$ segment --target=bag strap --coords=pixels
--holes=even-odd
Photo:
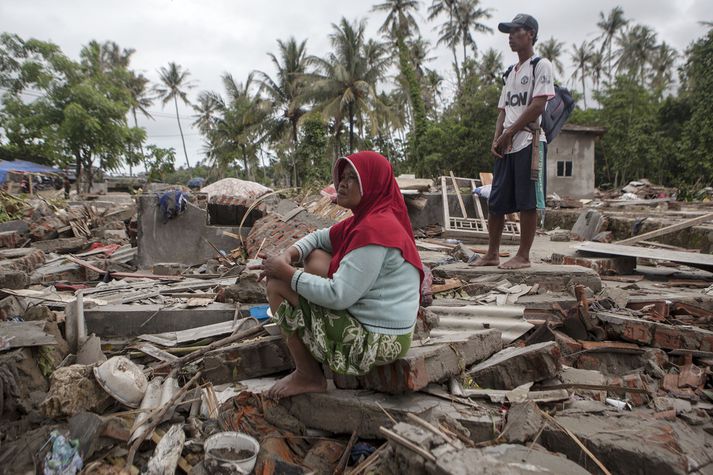
[[[530,60],[530,62],[532,66],[532,77],[530,95],[528,101],[528,106],[530,105],[533,99],[535,83],[536,78],[535,77],[535,73],[536,67],[539,62],[542,58],[537,56]]]
[[[504,86],[509,75],[514,67],[514,65],[510,65],[506,71],[502,74],[502,80]]]

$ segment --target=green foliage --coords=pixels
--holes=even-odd
[[[412,130],[409,137],[409,146],[411,159],[411,163],[417,167],[425,156],[421,148],[427,126],[427,120],[424,101],[421,92],[421,87],[412,65],[408,49],[402,36],[397,37],[397,44],[399,55],[399,61],[401,72],[406,79],[411,107],[413,117]]]
[[[92,41],[80,51],[80,63],[68,59],[55,44],[34,40],[24,41],[16,36],[4,34],[0,38],[0,83],[10,91],[2,97],[2,111],[0,115],[0,126],[5,129],[8,142],[4,147],[11,154],[39,156],[59,165],[65,165],[73,160],[79,170],[84,168],[86,183],[91,187],[93,163],[98,157],[102,170],[117,170],[122,163],[125,151],[145,139],[145,132],[127,125],[126,117],[131,105],[131,95],[126,83],[130,77],[128,65],[132,50],[120,50],[116,43],[108,42],[102,44]],[[30,101],[24,100],[21,94],[27,91],[36,98]]]
[[[319,114],[312,113],[305,117],[302,123],[300,140],[295,151],[295,158],[299,175],[299,182],[305,185],[319,184],[331,181],[331,162],[328,156],[328,140],[326,124]]]
[[[160,182],[164,181],[165,177],[175,171],[174,167],[175,161],[175,150],[172,148],[161,148],[154,145],[150,145],[146,148],[148,152],[145,158],[144,163],[146,168],[148,181],[156,182]]]
[[[488,84],[480,79],[477,75],[472,74],[463,78],[462,88],[451,107],[445,112],[440,120],[429,124],[422,143],[423,160],[415,170],[418,175],[435,177],[453,171],[456,176],[477,176],[479,172],[492,170],[491,146],[498,113],[497,105],[500,93],[500,86]]]
[[[699,180],[701,184],[709,186],[713,181],[713,100],[711,100],[711,91],[713,91],[713,78],[711,74],[713,67],[713,28],[706,35],[691,46],[688,52],[688,58],[683,70],[683,76],[685,80],[684,98],[690,110],[690,119],[683,125],[679,153],[683,171],[690,181]]]

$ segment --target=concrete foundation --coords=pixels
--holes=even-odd
[[[421,393],[414,393],[398,396],[389,395],[368,390],[331,390],[326,393],[301,394],[281,401],[291,414],[308,427],[338,434],[349,434],[355,431],[360,438],[377,438],[382,437],[379,426],[389,427],[391,422],[384,410],[397,420],[404,420],[407,413],[413,413],[424,419],[435,422],[441,417],[446,415],[456,420],[470,431],[470,438],[477,443],[494,439],[498,434],[496,428],[502,423],[502,416],[494,410],[463,410],[465,406]]]
[[[158,195],[147,195],[138,196],[137,202],[138,210],[138,266],[142,269],[150,269],[153,264],[165,262],[181,263],[189,266],[203,264],[206,260],[216,257],[217,254],[209,242],[219,249],[227,252],[240,245],[234,238],[222,235],[225,230],[238,235],[239,229],[235,226],[208,226],[207,211],[189,203],[184,213],[165,222],[160,210]],[[242,228],[243,235],[247,235],[249,228]]]

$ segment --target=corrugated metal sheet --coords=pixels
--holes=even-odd
[[[439,317],[439,325],[430,332],[433,337],[460,334],[475,330],[494,329],[501,331],[503,344],[508,344],[524,334],[533,326],[524,319],[524,313],[525,307],[513,305],[468,305],[464,306],[432,306],[427,308]]]

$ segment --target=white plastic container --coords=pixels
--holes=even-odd
[[[258,441],[254,438],[241,432],[235,432],[228,431],[215,434],[209,437],[204,443],[204,465],[207,471],[212,474],[251,473],[256,463],[256,459],[260,448]],[[217,449],[226,449],[238,452],[242,450],[247,450],[252,452],[252,456],[239,460],[234,460],[223,458],[213,452]]]
[[[96,380],[103,389],[118,401],[131,408],[138,408],[142,401],[148,386],[148,381],[144,374],[138,366],[127,358],[122,356],[115,356],[93,369]]]

